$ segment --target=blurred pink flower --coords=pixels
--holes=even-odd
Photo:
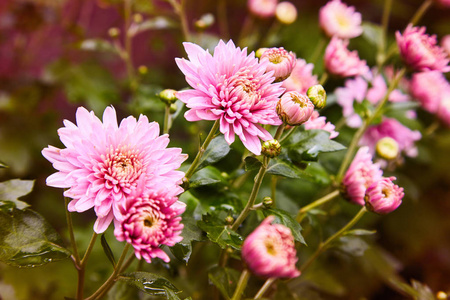
[[[332,139],[338,136],[339,134],[338,132],[334,130],[335,126],[330,122],[326,122],[326,117],[324,116],[320,116],[318,111],[314,111],[308,121],[307,120],[304,124],[306,130],[315,129],[321,129],[330,132],[330,137],[328,138]]]
[[[281,224],[270,224],[275,220],[274,216],[268,216],[245,240],[242,246],[242,258],[253,273],[259,276],[273,278],[291,278],[298,277],[301,272],[295,266],[298,259],[296,255],[294,240],[291,230],[287,227]]]
[[[374,212],[378,214],[387,214],[393,211],[399,207],[402,202],[402,199],[404,195],[403,188],[399,187],[400,186],[394,184],[392,180],[396,180],[396,177],[391,177],[387,178],[383,178],[374,182],[367,188],[365,196],[365,203],[368,210]]]
[[[373,163],[372,156],[369,152],[369,148],[366,146],[360,148],[356,154],[343,179],[341,185],[342,195],[352,203],[363,206],[364,204],[364,197],[367,187],[371,185],[372,183],[381,179],[383,173],[378,163]]]
[[[356,12],[354,6],[348,6],[339,0],[331,0],[319,10],[319,23],[321,28],[327,36],[331,37],[335,36],[341,39],[348,39],[356,37],[362,34],[363,30],[361,23],[362,19],[360,13]]]
[[[209,120],[220,120],[220,130],[230,145],[237,134],[246,148],[255,154],[259,155],[261,151],[261,140],[270,140],[273,136],[259,124],[281,125],[281,121],[278,117],[275,108],[279,98],[284,91],[280,83],[273,83],[274,78],[271,73],[265,73],[268,61],[266,60],[259,63],[253,52],[249,56],[246,51],[236,47],[231,40],[226,44],[221,40],[216,48],[213,55],[193,43],[183,43],[190,60],[176,58],[176,62],[178,66],[185,75],[188,84],[195,89],[178,92],[179,99],[185,103],[189,109],[184,116],[188,121]]]
[[[167,190],[141,190],[138,188],[135,193],[127,198],[124,204],[120,207],[121,215],[119,219],[115,219],[115,228],[114,233],[118,241],[125,241],[134,247],[135,254],[138,259],[144,258],[149,264],[153,258],[158,257],[167,263],[171,260],[164,251],[160,249],[160,245],[173,246],[184,238],[180,236],[184,224],[180,223],[181,219],[180,215],[184,212],[186,206],[183,202],[177,201],[176,192]]]
[[[85,108],[79,107],[76,113],[77,126],[68,120],[64,120],[65,127],[59,128],[58,133],[62,142],[67,148],[61,149],[51,146],[42,150],[43,156],[49,160],[58,171],[47,178],[47,185],[54,187],[68,188],[63,195],[73,199],[68,206],[69,211],[83,212],[93,207],[97,216],[94,229],[98,233],[104,232],[113,219],[120,216],[119,206],[123,204],[126,198],[136,188],[138,180],[143,180],[144,188],[161,187],[167,187],[178,193],[183,190],[178,185],[185,173],[176,170],[188,156],[181,154],[181,148],[166,148],[169,142],[168,135],[159,136],[159,125],[155,122],[149,123],[146,116],[141,115],[138,120],[131,116],[123,120],[118,127],[116,113],[113,107],[106,107],[103,116],[103,123],[92,112],[88,112]]]
[[[441,6],[446,7],[450,7],[450,0],[434,0],[434,2]]]
[[[260,58],[261,63],[262,62],[267,59],[268,63],[266,68],[266,72],[273,71],[273,75],[276,79],[275,80],[276,82],[281,81],[289,77],[296,64],[296,55],[292,52],[288,52],[282,47],[279,48],[270,48],[264,51]]]
[[[297,59],[294,67],[291,74],[287,79],[283,81],[283,87],[285,87],[287,91],[296,91],[302,94],[306,94],[308,88],[318,83],[317,76],[312,73],[314,65],[310,63],[307,64],[304,59]]]
[[[438,71],[429,71],[427,72],[415,73],[411,80],[410,89],[412,96],[420,102],[423,108],[431,113],[437,113],[442,102],[446,94],[450,93],[450,85],[443,74]]]
[[[437,115],[444,124],[448,127],[450,127],[450,91],[448,88],[441,96],[441,100],[439,108]]]
[[[353,76],[362,75],[368,72],[369,70],[365,60],[360,60],[357,51],[349,51],[347,47],[349,42],[346,40],[342,40],[336,37],[333,37],[327,47],[325,51],[324,59],[325,67],[329,73],[335,75],[343,77],[349,77]]]
[[[425,33],[426,27],[413,27],[410,23],[402,34],[397,31],[396,36],[397,43],[399,48],[400,54],[407,65],[418,71],[428,71],[435,70],[443,72],[447,72],[450,71],[450,66],[448,66],[449,59],[443,49],[437,45],[437,40],[435,35],[430,36]]]
[[[441,44],[441,46],[445,51],[450,58],[450,34],[449,34],[447,35],[445,35],[441,40],[440,46]]]
[[[247,5],[250,12],[254,15],[261,18],[269,18],[275,16],[276,9],[278,2],[278,0],[248,0]]]
[[[306,122],[310,117],[314,110],[314,105],[307,96],[299,93],[295,91],[291,91],[284,94],[278,102],[276,110],[281,120],[285,123],[291,126],[295,126],[300,125]]]

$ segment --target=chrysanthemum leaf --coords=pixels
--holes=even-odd
[[[112,251],[106,239],[104,234],[102,234],[101,237],[101,244],[104,251],[108,259],[112,264],[115,268],[116,263],[113,252]]]
[[[197,166],[197,171],[207,166],[217,162],[223,158],[229,153],[230,149],[230,147],[223,137],[223,135],[220,135],[212,140],[208,147],[205,151],[200,161],[200,163],[198,167]]]
[[[19,197],[24,196],[30,193],[33,189],[34,181],[32,180],[26,180],[15,179],[7,181],[0,183],[0,206],[5,206],[13,207],[19,209],[24,209],[30,205],[22,201],[18,200]]]
[[[203,219],[197,223],[199,227],[207,233],[207,237],[213,242],[218,244],[222,248],[224,249],[229,246],[235,249],[240,249],[243,239],[239,234],[232,230],[230,228],[225,222],[225,220],[228,215],[226,211],[221,210],[219,211],[214,211],[203,216]]]
[[[145,293],[150,295],[157,296],[166,296],[168,300],[177,300],[181,299],[176,295],[181,292],[181,291],[174,286],[170,281],[165,278],[158,275],[147,272],[133,272],[120,275],[118,279],[136,287]]]
[[[283,225],[291,229],[294,239],[299,242],[306,245],[306,243],[301,233],[302,228],[300,224],[287,212],[283,210],[279,209],[267,209],[263,210],[265,217],[266,217],[270,215],[274,215],[275,217],[274,223],[282,224]]]
[[[240,272],[230,268],[216,266],[211,269],[208,273],[208,277],[211,282],[218,288],[221,293],[226,299],[230,299],[235,289],[240,276]]]

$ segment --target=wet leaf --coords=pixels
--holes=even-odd
[[[295,240],[302,243],[306,245],[306,243],[301,233],[302,228],[300,224],[287,212],[280,209],[266,209],[262,211],[265,217],[266,217],[270,215],[274,215],[275,217],[274,223],[281,224],[291,229],[293,235]]]
[[[209,165],[213,164],[217,162],[223,158],[229,153],[230,149],[230,147],[223,137],[223,135],[220,135],[212,140],[207,148],[204,153],[197,168],[197,171]]]
[[[136,287],[145,293],[150,295],[157,296],[166,296],[170,300],[177,300],[181,299],[176,295],[181,292],[181,291],[176,288],[170,281],[163,277],[158,275],[147,272],[133,272],[120,275],[117,279],[132,285]]]
[[[228,213],[222,210],[220,211],[214,211],[203,216],[202,221],[198,221],[198,226],[207,233],[207,237],[213,242],[218,244],[221,248],[225,249],[228,245],[229,246],[235,249],[240,249],[240,248],[244,239],[238,234],[235,231],[231,230],[227,224],[225,224],[225,219],[228,215]]]
[[[0,206],[6,205],[10,207],[14,207],[18,209],[24,209],[30,206],[22,201],[18,200],[19,197],[24,196],[30,193],[33,189],[34,181],[32,180],[26,180],[15,179],[7,181],[0,183]]]
[[[220,171],[216,168],[211,166],[209,166],[195,173],[192,177],[189,184],[189,188],[194,188],[206,185],[217,184],[215,183],[225,182],[225,180],[222,175]]]

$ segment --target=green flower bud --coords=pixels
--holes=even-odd
[[[281,152],[281,146],[278,140],[274,139],[273,140],[269,140],[264,142],[262,145],[262,154],[267,157],[272,158],[278,156]]]
[[[307,92],[308,97],[317,109],[319,109],[323,108],[326,104],[326,97],[327,99],[325,88],[324,90],[323,86],[318,84],[310,87]]]
[[[170,114],[174,114],[177,110],[177,105],[176,103],[172,103],[170,106]]]
[[[171,104],[175,102],[177,99],[176,95],[177,91],[172,89],[166,89],[162,91],[158,94],[158,95],[161,100],[167,104]]]
[[[257,58],[261,58],[262,54],[267,50],[270,48],[260,48],[255,52],[255,55]]]
[[[232,225],[234,222],[234,218],[231,216],[227,216],[225,219],[225,223],[228,225]]]
[[[397,142],[392,138],[388,137],[384,137],[379,140],[378,141],[376,145],[376,152],[380,157],[385,159],[388,160],[396,159],[399,153],[399,146]]]
[[[117,38],[120,34],[120,29],[116,28],[117,27],[113,27],[108,30],[108,35],[113,38]]]
[[[262,202],[263,206],[265,209],[269,209],[273,206],[274,202],[272,198],[270,197],[264,197]]]

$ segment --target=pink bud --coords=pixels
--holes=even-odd
[[[260,18],[269,18],[274,16],[276,11],[276,7],[278,2],[278,0],[248,0],[247,5],[250,12],[254,15]]]
[[[311,116],[314,110],[314,105],[306,95],[303,95],[295,91],[291,91],[284,94],[279,101],[276,108],[278,115],[283,122],[291,126],[295,126],[300,125],[306,122]]]
[[[261,54],[260,61],[269,61],[266,68],[266,72],[274,71],[273,77],[275,77],[276,82],[282,81],[290,76],[291,73],[295,66],[296,62],[296,55],[292,52],[288,52],[282,47],[278,48],[270,48],[266,50]]]
[[[402,199],[404,195],[403,188],[402,188],[392,182],[397,179],[394,177],[390,177],[388,178],[383,178],[379,180],[372,183],[367,189],[365,195],[365,203],[368,210],[374,212],[378,214],[385,214],[389,213],[393,211],[402,203]]]
[[[324,59],[325,67],[329,73],[339,76],[344,77],[348,77],[353,76],[362,75],[368,72],[369,70],[365,60],[360,60],[357,51],[349,51],[347,47],[349,42],[333,37],[327,47],[325,53]]]

